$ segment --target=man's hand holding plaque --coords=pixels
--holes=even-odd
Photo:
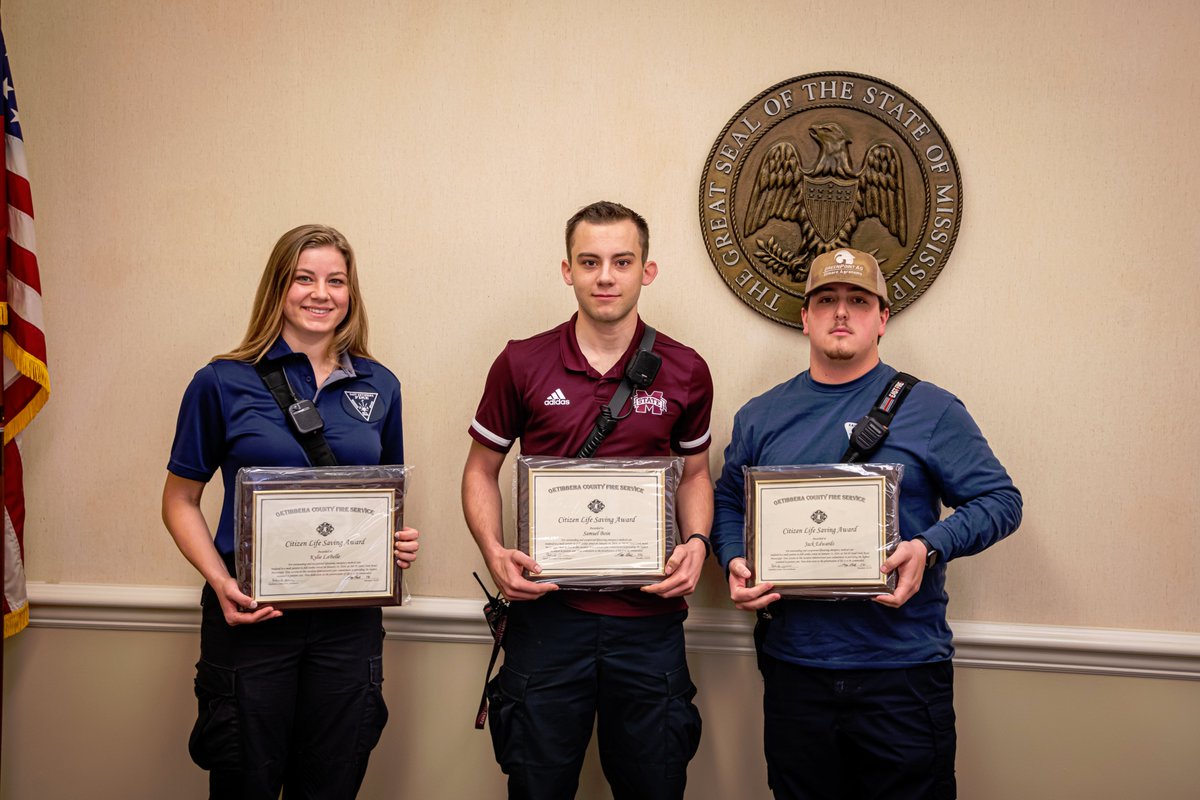
[[[531,558],[542,570],[536,574],[525,571],[529,581],[552,583],[565,588],[613,590],[649,585],[664,580],[666,564],[677,542],[675,496],[684,465],[681,458],[570,459],[537,456],[518,459],[516,481],[517,549]]]
[[[831,465],[744,467],[746,499],[745,534],[748,575],[737,575],[747,589],[771,583],[772,592],[783,597],[860,598],[890,596],[897,587],[895,562],[886,563],[901,541],[897,502],[903,467],[897,464],[835,464]],[[746,608],[758,608],[757,593],[743,592]],[[735,575],[731,566],[731,586]]]

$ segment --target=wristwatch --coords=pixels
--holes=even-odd
[[[912,540],[921,542],[925,547],[927,551],[925,562],[925,569],[930,569],[936,565],[939,559],[939,553],[924,536],[917,535]]]
[[[681,544],[686,544],[694,539],[699,539],[705,546],[706,551],[705,554],[705,560],[712,552],[712,548],[711,541],[708,536],[699,533],[695,533],[686,538]]]

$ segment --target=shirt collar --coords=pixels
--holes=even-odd
[[[350,357],[348,353],[344,352],[340,356],[339,364],[331,373],[327,382],[331,382],[345,378],[352,378],[357,377],[357,373]]]
[[[264,356],[264,360],[273,360],[285,357],[290,355],[294,355],[294,352],[286,342],[281,335],[276,338],[274,343]]]
[[[852,392],[878,379],[880,375],[886,373],[890,374],[896,371],[881,360],[873,368],[863,375],[848,382],[837,384],[831,384],[819,382],[811,376],[811,371],[807,370],[803,373],[811,387],[816,391],[831,394],[839,394]]]
[[[331,374],[330,381],[345,378],[352,378],[371,374],[366,359],[352,357],[348,352],[343,352],[340,356],[338,365]],[[280,334],[264,357],[264,360],[273,360],[285,358],[292,356],[304,356],[294,352]]]
[[[560,329],[560,349],[562,361],[565,368],[571,371],[582,372],[598,378],[603,377],[590,365],[580,349],[576,334],[576,324],[578,311]],[[646,325],[639,315],[634,333],[627,349],[608,374],[616,370],[618,375],[623,375],[625,366],[636,352],[645,330]]]

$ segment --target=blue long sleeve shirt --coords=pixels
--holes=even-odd
[[[1021,521],[1022,497],[961,402],[947,391],[925,381],[913,388],[892,424],[888,438],[870,461],[905,465],[899,500],[900,532],[905,541],[921,534],[940,554],[939,564],[926,572],[920,590],[899,610],[868,601],[783,600],[772,607],[773,620],[763,649],[772,657],[806,666],[841,669],[898,668],[950,659],[954,653],[947,619],[946,562],[980,552],[1014,531]],[[734,558],[744,556],[744,466],[837,464],[848,444],[848,428],[868,412],[896,370],[881,363],[865,375],[845,384],[821,384],[806,371],[748,402],[737,414],[715,493],[714,548],[722,566]],[[942,506],[955,511],[941,520]]]

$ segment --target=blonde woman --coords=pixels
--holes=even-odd
[[[333,228],[308,224],[285,233],[276,244],[261,278],[247,332],[236,350],[217,356],[197,373],[184,394],[164,488],[162,517],[180,551],[205,579],[200,657],[195,680],[200,712],[188,745],[194,761],[210,773],[210,797],[277,798],[282,787],[287,797],[346,798],[355,796],[388,715],[382,695],[382,624],[378,607],[283,611],[255,604],[237,588],[233,567],[234,481],[239,468],[250,466],[309,466],[307,455],[255,367],[264,362],[281,365],[296,397],[313,401],[322,418],[326,440],[340,465],[403,464],[400,385],[393,373],[372,358],[367,348],[367,320],[353,252],[345,237]],[[203,489],[219,468],[222,473],[225,497],[215,538],[200,510]],[[418,550],[418,532],[407,527],[396,533],[395,557],[400,568],[410,567]],[[362,404],[362,396],[374,395],[374,403]]]

